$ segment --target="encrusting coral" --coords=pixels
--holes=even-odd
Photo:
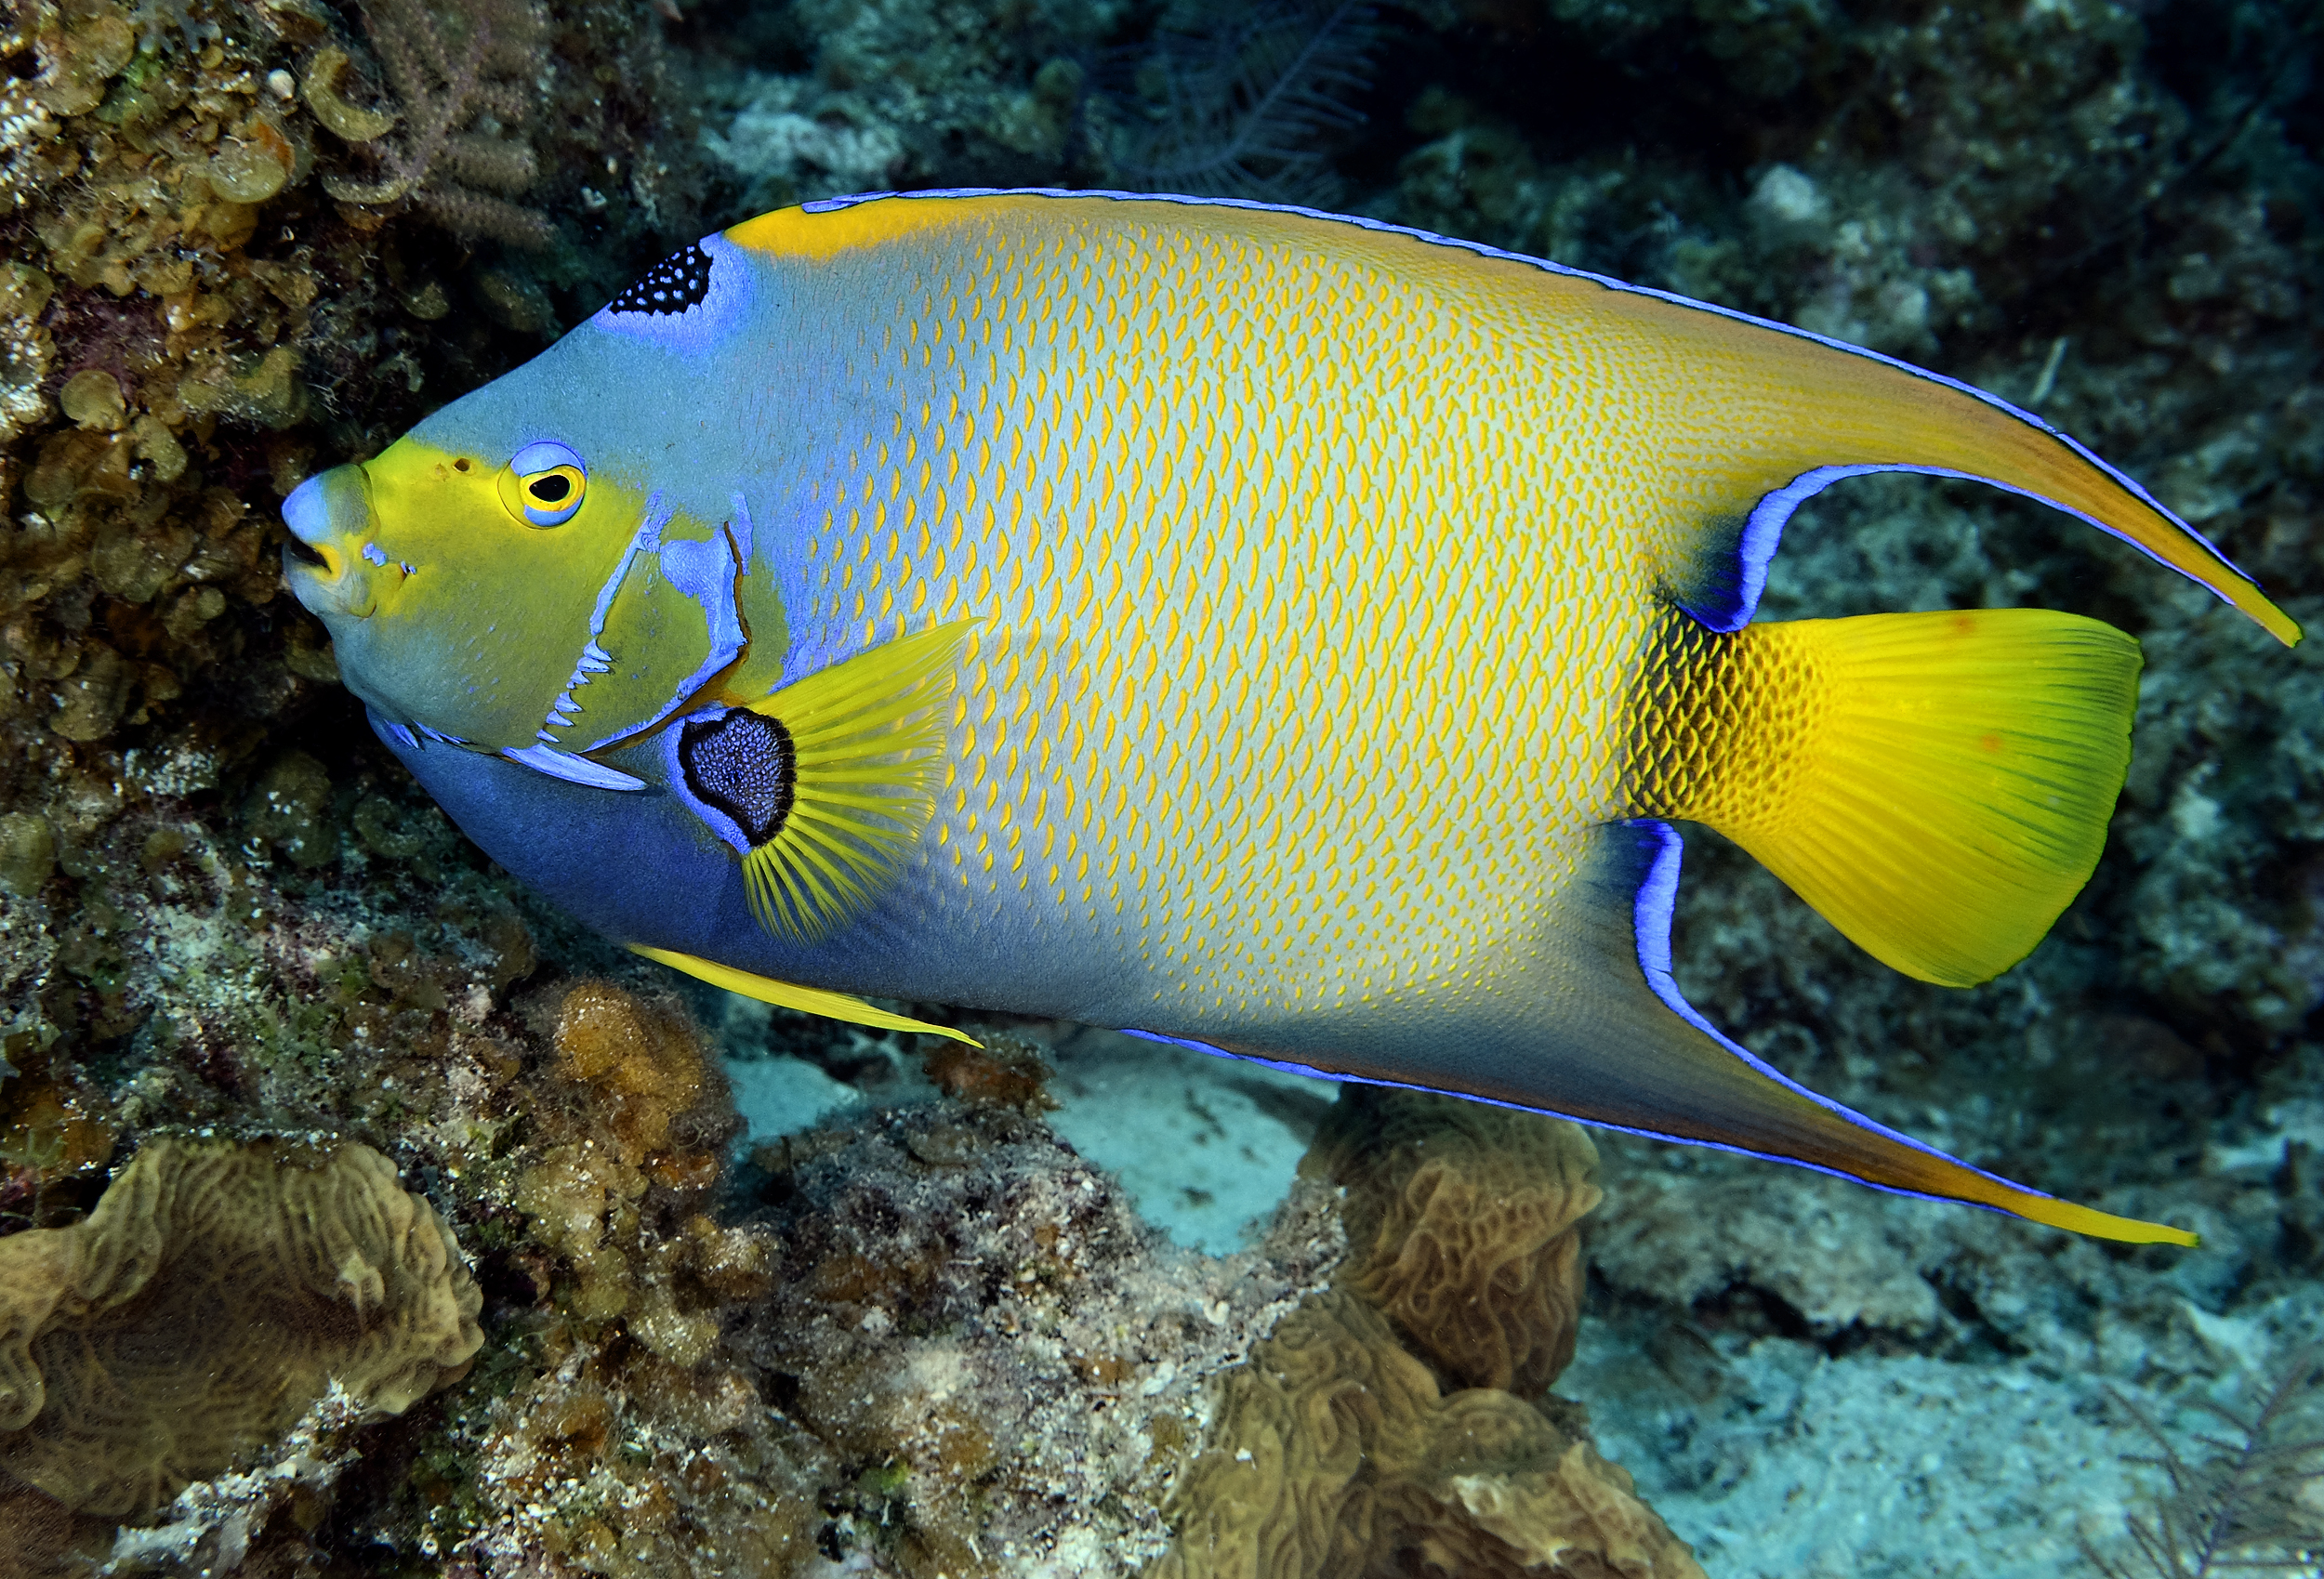
[[[1301,1169],[1340,1184],[1350,1254],[1330,1290],[1312,1296],[1221,1380],[1204,1450],[1169,1494],[1178,1539],[1153,1579],[1291,1579],[1295,1576],[1556,1574],[1586,1579],[1698,1579],[1702,1572],[1685,1547],[1634,1493],[1630,1475],[1598,1456],[1578,1405],[1534,1399],[1573,1357],[1581,1288],[1578,1221],[1599,1203],[1594,1146],[1576,1125],[1424,1094],[1347,1086]]]
[[[493,1214],[481,1233],[505,1321],[484,1371],[443,1399],[444,1418],[386,1450],[392,1467],[341,1495],[372,1541],[418,1557],[468,1562],[470,1572],[650,1579],[787,1573],[810,1556],[819,1515],[799,1448],[761,1403],[754,1376],[721,1343],[727,1315],[766,1289],[772,1247],[764,1236],[720,1224],[709,1215],[735,1117],[718,1067],[681,1006],[596,980],[543,991],[480,1052],[482,1091],[446,1104],[460,1114],[522,1114],[521,1142],[488,1141],[460,1169]]]
[[[659,20],[626,0],[576,0],[550,14],[522,0],[483,7],[390,0],[334,11],[310,4],[131,6],[121,0],[25,0],[0,21],[0,803],[48,822],[53,841],[71,852],[122,816],[176,816],[242,799],[290,724],[337,679],[320,634],[281,598],[279,498],[319,467],[377,450],[433,405],[511,365],[697,230],[690,125],[660,100]],[[30,1022],[72,1045],[116,1042],[139,1016],[75,1013],[59,977]],[[86,905],[114,875],[67,856],[52,901]],[[373,109],[375,73],[392,89]]]
[[[337,1538],[493,1579],[777,1579],[839,1559],[919,1578],[1012,1572],[1052,1555],[1063,1572],[1118,1573],[1165,1548],[1159,1490],[1192,1450],[1199,1387],[1318,1283],[1340,1245],[1325,1191],[1310,1185],[1262,1248],[1221,1260],[1175,1250],[1136,1218],[1124,1192],[1046,1131],[1037,1057],[1015,1039],[939,1066],[953,1094],[892,1109],[856,1108],[832,1126],[766,1146],[726,1192],[721,1221],[720,1165],[734,1126],[725,1082],[681,1006],[604,980],[544,985],[485,1033],[458,1034],[451,1061],[479,1059],[483,1090],[422,1112],[497,1114],[495,1138],[445,1164],[488,1215],[475,1229],[493,1342],[477,1372],[425,1411],[375,1430],[329,1492]],[[325,1549],[286,1518],[254,1535],[252,1561],[320,1562]],[[429,1142],[474,1120],[416,1125]]]
[[[562,1302],[573,1319],[595,1323],[627,1315],[632,1334],[676,1364],[691,1364],[706,1356],[718,1335],[717,1317],[691,1313],[678,1304],[674,1265],[691,1251],[707,1260],[696,1274],[742,1280],[730,1293],[755,1291],[763,1250],[728,1238],[697,1210],[719,1176],[719,1147],[733,1125],[724,1086],[682,1010],[649,1003],[603,982],[584,981],[567,993],[559,1007],[552,1038],[561,1086],[587,1105],[553,1129],[574,1131],[543,1147],[515,1182],[512,1204],[533,1218],[535,1241],[565,1260],[574,1279]],[[697,1206],[646,1247],[640,1246],[641,1202],[657,1186],[666,1204],[682,1200]],[[696,1121],[673,1140],[673,1126],[692,1112]]]
[[[81,1223],[0,1239],[0,1468],[76,1512],[120,1517],[147,1511],[269,1442],[334,1388],[364,1412],[392,1415],[464,1374],[482,1344],[479,1293],[448,1228],[425,1200],[403,1191],[386,1158],[357,1143],[314,1157],[276,1142],[203,1142],[151,1139]]]

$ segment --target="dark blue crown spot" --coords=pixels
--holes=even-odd
[[[690,244],[655,266],[607,303],[607,310],[615,313],[681,314],[707,296],[712,258],[698,244]]]

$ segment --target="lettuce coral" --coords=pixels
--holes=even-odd
[[[151,1139],[83,1222],[0,1239],[0,1467],[70,1509],[112,1517],[156,1508],[190,1482],[218,1473],[290,1426],[334,1388],[373,1415],[394,1415],[463,1374],[482,1345],[480,1296],[448,1228],[423,1198],[403,1191],[389,1161],[355,1143],[317,1158],[275,1142],[215,1143]]]
[[[1595,1146],[1576,1125],[1421,1093],[1346,1087],[1301,1166],[1303,1177],[1340,1184],[1349,1255],[1330,1290],[1311,1296],[1220,1384],[1204,1450],[1172,1488],[1169,1509],[1178,1537],[1155,1579],[1227,1579],[1425,1573],[1684,1579],[1702,1573],[1686,1547],[1634,1493],[1630,1475],[1599,1456],[1579,1407],[1539,1395],[1573,1358],[1582,1287],[1578,1221],[1600,1203]]]
[[[1685,1547],[1633,1493],[1629,1474],[1601,1458],[1580,1429],[1578,1410],[1564,1421],[1504,1391],[1481,1388],[1442,1391],[1430,1369],[1405,1350],[1380,1313],[1343,1288],[1310,1298],[1225,1381],[1207,1449],[1172,1493],[1179,1539],[1154,1579],[1344,1579],[1419,1573],[1697,1579],[1703,1573]]]
[[[1413,1347],[1455,1384],[1536,1396],[1572,1361],[1583,1279],[1578,1222],[1603,1199],[1594,1178],[1598,1154],[1588,1135],[1576,1125],[1422,1093],[1353,1086],[1336,1104],[1301,1167],[1347,1190],[1343,1218],[1352,1254],[1341,1281],[1389,1318]]]

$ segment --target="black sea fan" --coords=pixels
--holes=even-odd
[[[1314,0],[1284,5],[1248,6],[1211,0],[1179,0],[1163,25],[1155,51],[1137,72],[1138,95],[1147,104],[1148,125],[1133,136],[1118,168],[1131,183],[1151,190],[1328,206],[1340,185],[1329,164],[1331,137],[1360,125],[1365,117],[1350,101],[1370,86],[1370,65],[1383,33],[1370,5]]]
[[[2225,1435],[2195,1437],[2203,1456],[2190,1457],[2142,1411],[2117,1397],[2160,1449],[2159,1456],[2133,1459],[2161,1468],[2168,1483],[2148,1514],[2125,1520],[2131,1556],[2117,1560],[2085,1546],[2085,1554],[2107,1579],[2224,1579],[2227,1574],[2275,1573],[2314,1574],[2324,1569],[2324,1440],[2317,1434],[2316,1406],[2324,1400],[2324,1348],[2301,1352],[2255,1409],[2235,1410],[2212,1403],[2204,1405],[2229,1428]]]

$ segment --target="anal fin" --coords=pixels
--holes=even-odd
[[[737,994],[780,1007],[881,1030],[927,1033],[981,1047],[982,1044],[957,1029],[917,1020],[878,1007],[852,994],[781,981],[687,954],[630,943],[631,952]]]
[[[1665,822],[1643,821],[1605,826],[1592,875],[1563,955],[1571,989],[1560,995],[1558,1067],[1544,1071],[1531,1103],[1587,1123],[1798,1164],[1894,1191],[1969,1203],[2072,1231],[2119,1242],[2196,1244],[2198,1236],[2184,1230],[2118,1217],[2046,1195],[1979,1170],[1805,1089],[1718,1031],[1684,999],[1671,974],[1670,928],[1682,853],[1678,834]]]

